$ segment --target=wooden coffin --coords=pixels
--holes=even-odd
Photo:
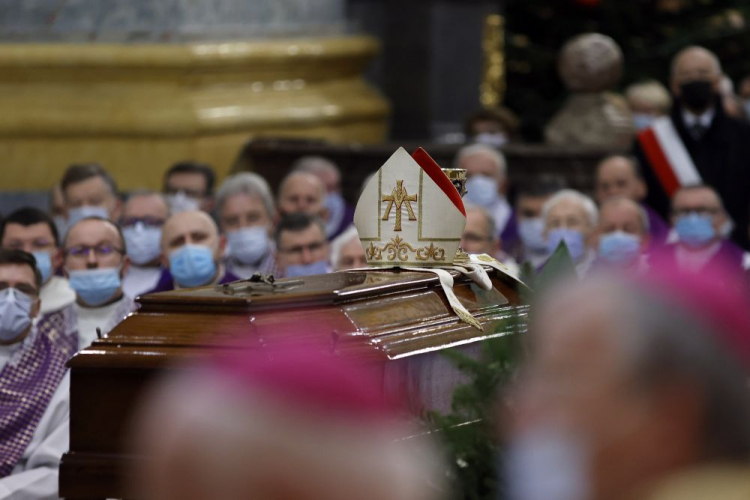
[[[123,498],[127,471],[136,458],[128,453],[127,436],[129,421],[144,389],[154,377],[168,369],[179,369],[180,364],[219,349],[241,347],[263,349],[281,342],[294,342],[377,365],[383,376],[383,390],[407,394],[415,412],[425,408],[448,409],[453,388],[461,376],[438,351],[457,346],[470,352],[482,339],[507,335],[518,329],[517,317],[523,322],[527,309],[519,301],[520,283],[489,268],[494,288],[487,292],[454,271],[456,295],[485,328],[482,332],[460,321],[450,308],[436,276],[431,273],[387,270],[350,271],[278,281],[274,284],[240,281],[229,285],[154,294],[138,298],[141,307],[104,338],[71,358],[70,451],[63,456],[60,472],[60,495],[69,499]]]

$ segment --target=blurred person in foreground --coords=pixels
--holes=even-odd
[[[216,223],[206,212],[198,210],[190,210],[176,213],[166,220],[162,230],[161,251],[164,269],[155,288],[150,293],[228,283],[239,280],[237,276],[228,271],[222,262],[226,239],[219,235]]]
[[[158,385],[147,400],[136,421],[135,440],[137,453],[154,458],[136,471],[133,496],[147,500],[214,500],[438,500],[443,499],[440,456],[429,438],[403,439],[415,435],[415,430],[397,407],[385,401],[380,381],[362,365],[355,366],[338,356],[318,354],[315,350],[277,350],[269,352],[239,350],[208,365],[189,370]]]
[[[654,210],[644,203],[647,193],[647,187],[636,158],[631,156],[619,155],[612,155],[605,158],[598,164],[595,175],[595,197],[600,206],[608,199],[615,197],[626,197],[641,205],[648,217],[650,241],[654,247],[662,245],[667,241],[670,228],[668,223]]]
[[[678,189],[672,200],[672,222],[677,238],[676,242],[664,248],[679,268],[685,271],[696,272],[720,263],[730,265],[739,272],[744,267],[747,260],[747,253],[726,237],[725,229],[729,219],[721,199],[718,194],[712,187],[704,185],[696,185]]]
[[[134,298],[153,289],[156,285],[163,271],[161,256],[161,240],[162,228],[169,215],[169,207],[165,198],[160,193],[143,190],[131,193],[124,205],[122,219],[120,225],[126,244],[130,265],[123,279],[123,290],[129,296]]]
[[[76,294],[65,277],[56,275],[61,270],[63,261],[63,253],[60,243],[60,236],[57,231],[57,227],[52,218],[44,212],[32,207],[24,207],[10,213],[0,225],[0,247],[24,251],[34,255],[37,269],[41,272],[42,284],[39,295],[41,301],[40,312],[41,316],[53,313],[58,313],[73,306],[76,300]]]
[[[213,209],[213,193],[216,175],[212,167],[206,164],[192,161],[182,161],[173,165],[164,175],[162,191],[166,197],[170,209],[170,213],[174,214],[184,211],[201,210],[209,214]]]
[[[330,160],[320,156],[304,156],[293,163],[293,170],[310,173],[318,177],[324,184],[326,188],[326,195],[324,201],[324,205],[327,211],[325,220],[326,226],[326,233],[329,240],[333,240],[351,225],[353,221],[354,207],[347,203],[343,197],[341,186],[341,172],[337,165]]]
[[[518,235],[514,211],[504,195],[507,185],[507,163],[502,153],[490,146],[483,144],[473,144],[459,149],[454,162],[456,168],[467,169],[466,195],[463,197],[466,202],[483,207],[491,214],[494,220],[498,237],[502,243],[503,248],[512,248],[518,240]]]
[[[535,306],[529,337],[529,356],[520,371],[512,401],[513,420],[504,468],[510,500],[686,500],[691,499],[734,500],[750,498],[750,400],[747,383],[750,364],[750,323],[748,298],[735,273],[717,269],[699,275],[682,273],[668,264],[657,263],[646,275],[596,274],[581,282],[569,281],[547,291]]]
[[[100,165],[95,163],[71,165],[65,172],[60,183],[65,205],[66,221],[67,230],[84,218],[95,217],[114,221],[118,221],[121,215],[122,205],[114,178]]]
[[[331,264],[334,271],[339,271],[351,269],[368,267],[364,249],[360,241],[356,227],[352,225],[333,240],[330,245],[331,257]]]
[[[585,274],[593,263],[596,257],[595,247],[596,243],[595,232],[598,222],[599,215],[597,207],[591,198],[575,190],[565,189],[560,191],[549,199],[543,206],[542,215],[544,222],[544,235],[547,246],[548,255],[552,255],[559,245],[564,242],[579,276]]]
[[[218,189],[216,199],[217,218],[221,232],[225,235],[227,242],[224,258],[224,263],[228,271],[242,279],[250,278],[255,273],[269,274],[274,272],[273,244],[271,238],[276,213],[272,194],[267,182],[256,173],[243,172],[228,177]]]
[[[312,275],[325,274],[331,271],[330,260],[330,247],[325,235],[325,226],[321,218],[304,213],[296,213],[282,217],[277,225],[275,234],[276,254],[276,263],[281,277],[299,277]]]
[[[98,336],[97,329],[105,336],[135,308],[133,300],[124,293],[122,287],[122,278],[128,272],[129,263],[125,241],[118,226],[108,220],[94,217],[81,220],[70,228],[64,240],[64,271],[70,282],[70,286],[76,293],[76,302],[74,308],[78,320],[79,350],[88,347]]]
[[[69,379],[65,363],[77,350],[77,337],[75,319],[69,312],[53,319],[49,316],[40,319],[40,300],[41,274],[36,267],[33,255],[24,251],[1,248],[0,253],[0,391],[2,398],[0,411],[0,498],[49,500],[58,498],[58,474],[61,455],[69,449]]]
[[[668,115],[672,104],[672,100],[668,90],[662,84],[655,80],[650,80],[629,85],[625,91],[625,96],[632,113],[634,125],[636,131],[641,131],[651,126],[656,118]]]
[[[548,258],[547,244],[544,234],[544,219],[542,215],[542,210],[545,203],[555,194],[566,187],[564,180],[555,176],[541,175],[535,178],[533,182],[519,185],[516,198],[515,209],[519,240],[515,248],[509,248],[505,250],[513,255],[518,262],[529,262],[535,270],[540,268]]]
[[[720,85],[722,74],[721,65],[716,55],[702,47],[693,46],[684,49],[675,56],[671,65],[670,88],[675,98],[671,116],[657,119],[651,127],[639,132],[635,153],[642,168],[648,191],[646,203],[666,218],[669,214],[670,200],[679,188],[695,184],[708,184],[714,187],[724,202],[726,210],[736,224],[731,236],[736,243],[744,248],[750,245],[745,229],[750,221],[748,210],[748,195],[750,188],[750,123],[727,116],[722,104]]]
[[[647,214],[641,205],[626,197],[608,198],[601,206],[597,231],[597,259],[595,265],[600,266],[613,266],[621,269],[642,272],[648,269],[645,256],[649,242],[649,222]]]
[[[500,242],[498,238],[494,220],[488,211],[482,207],[469,204],[465,204],[466,216],[466,224],[461,239],[461,249],[470,254],[486,254],[495,258],[507,266],[511,274],[517,275],[519,270],[518,265],[515,260],[501,249]]]

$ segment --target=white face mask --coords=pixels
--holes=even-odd
[[[68,210],[67,229],[71,228],[78,222],[86,218],[95,217],[101,218],[106,220],[109,219],[109,212],[105,207],[95,206],[80,206],[82,207],[73,208]]]
[[[12,287],[0,291],[0,341],[9,342],[18,338],[31,324],[31,318],[30,314],[34,299]]]
[[[503,133],[498,132],[494,133],[481,133],[474,136],[473,141],[476,143],[485,144],[485,145],[498,148],[503,146],[508,143],[508,137]]]
[[[509,500],[585,500],[590,497],[590,469],[588,451],[582,440],[560,430],[552,428],[534,428],[511,441],[504,455],[502,465],[504,472],[503,476],[507,482]]]
[[[228,256],[246,265],[258,264],[263,257],[268,254],[270,245],[266,226],[254,226],[227,232]]]
[[[172,214],[178,213],[186,211],[200,210],[201,200],[187,196],[183,191],[179,191],[178,193],[166,196],[167,202],[170,208]]]

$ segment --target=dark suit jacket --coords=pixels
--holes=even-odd
[[[700,140],[695,140],[688,131],[683,121],[681,109],[678,102],[672,110],[671,119],[680,137],[704,182],[715,188],[721,197],[727,211],[736,224],[731,238],[744,248],[749,248],[748,233],[748,225],[750,218],[750,124],[731,118],[724,113],[721,106],[715,106],[715,115],[710,127]],[[649,192],[646,202],[668,220],[670,206],[668,197],[637,140],[634,152],[641,164]]]

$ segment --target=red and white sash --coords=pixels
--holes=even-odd
[[[661,117],[656,119],[651,127],[639,133],[638,140],[646,156],[653,168],[661,184],[670,198],[680,187],[702,183],[702,179],[690,155],[684,145],[669,117]]]

